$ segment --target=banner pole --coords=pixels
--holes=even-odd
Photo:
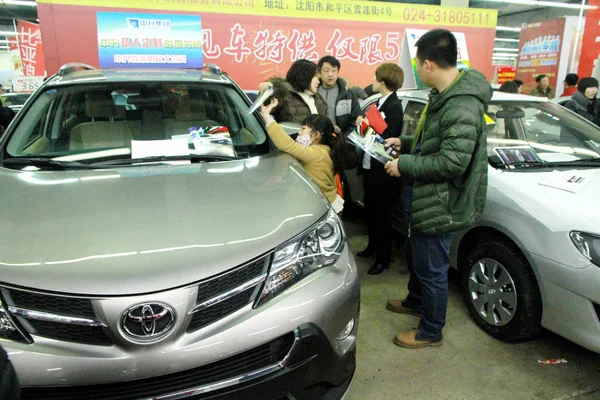
[[[577,57],[578,47],[579,43],[578,43],[581,30],[583,14],[583,12],[586,0],[582,0],[577,29],[575,37],[575,41],[573,49],[573,53],[571,61],[569,67],[569,71],[571,72],[575,71],[574,67],[575,63],[576,55]]]

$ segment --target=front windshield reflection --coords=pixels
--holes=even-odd
[[[561,106],[548,102],[507,102],[494,102],[488,105],[487,112],[489,119],[486,128],[488,143],[487,151],[491,164],[495,166],[504,166],[508,164],[532,166],[538,165],[568,163],[580,160],[592,160],[600,157],[600,128],[573,114]]]
[[[246,98],[232,86],[210,82],[110,82],[88,83],[67,87],[56,87],[37,95],[31,107],[23,111],[27,113],[12,132],[5,151],[5,158],[50,158],[62,161],[76,161],[87,163],[151,156],[171,156],[175,147],[174,142],[184,143],[183,148],[175,150],[175,155],[206,156],[210,155],[234,158],[247,158],[267,154],[270,149],[263,123],[253,114],[246,113],[248,106]],[[150,142],[156,142],[155,146],[150,146]]]

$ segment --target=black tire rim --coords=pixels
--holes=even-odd
[[[517,307],[517,294],[516,287],[511,275],[503,265],[496,260],[488,258],[482,258],[473,264],[470,270],[468,280],[468,291],[471,304],[479,316],[490,325],[495,326],[502,326],[507,324],[514,318]]]

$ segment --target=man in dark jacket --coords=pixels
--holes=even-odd
[[[555,94],[554,90],[549,85],[549,78],[546,74],[537,75],[535,80],[538,85],[532,90],[530,94],[534,96],[541,97],[546,97],[550,99],[554,98]]]
[[[0,400],[16,400],[20,399],[20,390],[17,376],[5,350],[0,345]]]
[[[448,274],[450,246],[454,232],[467,228],[479,217],[485,204],[487,185],[487,138],[485,134],[484,104],[492,98],[492,90],[484,75],[474,70],[457,71],[457,44],[454,35],[447,30],[437,29],[424,34],[417,42],[416,69],[421,81],[432,88],[429,103],[423,111],[414,137],[388,140],[388,145],[401,146],[403,155],[386,165],[387,172],[393,176],[402,176],[413,183],[405,188],[405,202],[408,197],[411,215],[409,233],[413,259],[408,296],[403,300],[389,300],[386,307],[393,312],[422,315],[417,329],[396,335],[393,342],[401,347],[416,348],[442,345],[442,330],[445,324],[448,299]]]
[[[324,56],[318,63],[318,70],[321,82],[318,92],[327,103],[327,108],[328,116],[334,126],[336,134],[341,134],[348,135],[355,127],[355,122],[361,111],[358,100],[352,91],[350,91],[339,77],[339,73],[341,66],[340,62],[333,56]]]

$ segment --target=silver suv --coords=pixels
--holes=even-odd
[[[298,162],[273,147],[258,112],[249,113],[249,99],[229,77],[215,68],[204,70],[97,70],[70,64],[50,79],[33,95],[0,141],[0,234],[0,345],[6,349],[17,371],[24,399],[177,399],[181,398],[258,399],[340,399],[345,395],[354,374],[359,308],[359,279],[341,221]]]

